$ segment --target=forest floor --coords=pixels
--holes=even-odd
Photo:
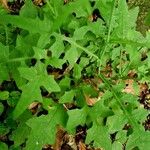
[[[85,140],[86,132],[86,125],[85,127],[81,126],[77,126],[79,127],[76,130],[76,135],[74,136],[72,136],[66,133],[63,129],[59,128],[57,134],[57,140],[55,144],[55,145],[52,146],[56,148],[54,149],[60,149],[58,148],[61,144],[61,150],[76,150],[77,148],[77,142],[79,150],[101,150],[99,149],[95,149],[87,146],[83,141]],[[137,22],[137,30],[141,32],[144,36],[146,32],[146,31],[150,29],[149,26],[144,24],[144,20],[148,12],[149,9],[150,11],[150,1],[148,0],[147,1],[141,0],[129,0],[128,5],[129,3],[129,8],[136,7],[134,6],[139,6],[140,10]],[[1,0],[6,9],[10,10],[12,13],[14,15],[19,13],[19,11],[24,4],[25,3],[21,0],[19,0],[8,2],[6,1],[8,0]],[[150,98],[150,92],[147,83],[140,85],[141,90],[139,94],[140,96],[140,102],[144,105],[145,109],[150,109],[150,104],[145,101],[148,101]],[[127,93],[134,93],[133,86],[132,88],[133,80],[128,80],[126,84],[127,86],[124,91]],[[146,130],[150,130],[150,117],[148,117],[144,125]],[[41,0],[36,0],[34,1],[35,5],[41,6],[45,3]],[[47,146],[43,147],[43,150],[52,150],[51,145],[46,145]],[[131,78],[137,75],[133,72],[132,71],[129,75]],[[87,99],[90,101],[88,98]],[[91,103],[93,102],[88,102]]]

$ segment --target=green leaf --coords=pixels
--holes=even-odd
[[[20,97],[21,93],[17,91],[12,91],[10,94],[9,98],[8,98],[7,102],[10,107],[15,107]]]
[[[36,6],[34,5],[32,1],[25,1],[24,7],[22,7],[19,13],[20,15],[21,16],[34,19],[36,18],[38,14]]]
[[[128,23],[132,29],[134,27],[135,28],[136,27],[136,23],[139,11],[139,7],[135,7],[133,8],[128,10],[129,14],[128,18],[129,16],[129,22]]]
[[[43,21],[37,18],[35,19],[28,18],[20,16],[3,15],[2,15],[0,17],[0,22],[7,24],[9,24],[9,23],[14,25],[20,28],[27,30],[32,33],[41,33],[39,34],[50,32],[50,24],[48,20],[43,20]]]
[[[52,52],[52,56],[57,58],[61,57],[60,56],[64,51],[64,44],[62,39],[58,37],[56,37],[56,41],[55,42],[50,48]]]
[[[17,118],[32,102],[37,101],[42,102],[42,99],[40,87],[43,86],[45,87],[48,92],[56,92],[60,91],[60,89],[53,76],[50,76],[46,74],[40,70],[34,69],[36,68],[30,67],[32,68],[19,68],[19,69],[21,76],[30,81],[26,84],[27,85],[22,86],[22,91],[23,91],[20,99],[14,111],[14,117]],[[39,69],[41,69],[40,67]]]
[[[125,38],[127,34],[129,29],[130,29],[129,26],[128,20],[129,22],[128,17],[129,19],[128,7],[126,1],[127,0],[119,0],[118,5],[118,12],[119,10],[118,19],[118,24],[117,31],[118,29],[118,34],[121,34],[118,36],[120,36],[124,39]]]
[[[57,106],[57,108],[52,107],[49,111],[49,114],[47,115],[43,115],[39,117],[33,118],[28,121],[27,120],[27,125],[32,128],[31,129],[30,135],[27,141],[27,144],[25,150],[33,150],[31,149],[41,150],[43,145],[50,144],[54,144],[55,140],[56,130],[57,125],[62,125],[64,128],[67,117],[66,114],[66,113],[63,107],[59,106]]]
[[[49,35],[50,37],[49,33],[44,33],[46,34],[42,34],[39,38],[37,45],[38,48],[45,48],[45,47],[49,42]]]
[[[58,68],[62,69],[62,66],[65,62],[65,60],[56,58],[57,57],[54,57],[50,58],[48,61],[47,59],[47,64],[48,64],[56,68]]]
[[[114,10],[114,6],[112,5],[116,5],[112,3],[115,3],[115,0],[113,1],[97,0],[99,1],[96,1],[95,8],[99,8],[102,15],[102,16],[106,22],[108,26],[110,24],[111,20],[110,18],[116,19],[114,18],[112,17],[115,17],[113,13],[115,12],[113,12]],[[113,20],[114,25],[115,23],[115,21]]]
[[[126,142],[127,138],[127,131],[125,130],[120,130],[122,131],[118,131],[116,135],[115,141],[119,142],[123,144]]]
[[[123,148],[122,143],[115,141],[114,143],[113,141],[112,150],[122,150],[122,146]]]
[[[3,124],[0,123],[0,136],[3,136],[9,133],[9,128],[8,128]]]
[[[4,46],[1,42],[0,45],[0,50],[1,48],[0,58],[0,63],[7,62],[9,58],[9,50],[8,46]]]
[[[16,130],[12,132],[11,140],[15,141],[14,142],[14,146],[16,147],[19,146],[24,143],[28,136],[30,132],[30,128],[24,123],[24,124],[19,125]]]
[[[109,135],[108,130],[106,126],[103,126],[99,124],[97,124],[94,122],[92,127],[90,129],[89,128],[87,132],[86,143],[88,144],[93,141],[94,141],[94,144],[93,144],[95,148],[101,148],[107,150],[111,150],[112,148],[111,140]]]
[[[76,126],[80,125],[84,125],[86,122],[87,112],[87,108],[85,107],[81,109],[68,110],[67,112],[69,117],[67,124],[67,127],[66,127],[69,132],[75,132],[75,130]]]
[[[71,103],[72,102],[75,95],[75,91],[73,90],[69,91],[66,91],[64,95],[61,97],[60,98],[59,102],[62,103]]]
[[[135,121],[136,120],[142,124],[146,119],[149,114],[149,111],[145,109],[143,109],[139,104],[139,108],[132,111],[134,112],[132,112],[134,119],[135,117]]]
[[[8,69],[6,65],[2,64],[0,64],[0,69],[1,67],[0,72],[0,83],[4,80],[8,80],[9,78]]]
[[[148,132],[142,131],[144,132],[137,132],[139,133],[135,132],[131,135],[129,136],[129,140],[127,142],[126,146],[126,150],[130,150],[136,147],[137,147],[141,150],[149,150],[150,144],[150,133]]]
[[[93,121],[96,120],[101,117],[107,117],[111,115],[112,115],[112,111],[107,107],[104,105],[103,100],[100,100],[90,109],[89,114],[90,116]]]
[[[57,6],[55,9],[56,9],[55,12],[56,19],[55,19],[52,31],[54,31],[58,30],[61,26],[73,12],[77,14],[75,15],[78,17],[84,17],[82,16],[87,17],[89,14],[90,16],[90,5],[89,1],[85,0],[79,1],[77,1],[68,5],[61,6],[63,5],[62,0],[58,5],[58,3],[60,0],[57,2],[56,1],[54,2],[55,4],[55,6]],[[59,10],[58,8],[59,6]],[[57,5],[56,4],[57,3]]]
[[[109,117],[108,116],[107,123],[109,129],[109,133],[113,134],[114,133],[123,129],[124,125],[127,123],[127,119],[125,118],[124,114],[122,114],[118,115],[120,114],[116,115],[118,114],[114,115]]]
[[[88,26],[83,26],[83,27],[76,29],[74,33],[73,38],[75,40],[82,40],[87,32],[91,30],[92,29]]]
[[[4,105],[0,102],[0,117],[3,112],[4,110]]]
[[[0,149],[3,150],[8,150],[8,147],[5,143],[1,142],[0,143]]]
[[[79,56],[77,48],[75,46],[71,46],[71,48],[69,48],[69,49],[66,53],[64,58],[66,61],[67,59],[71,67],[74,66],[74,65],[76,62]]]
[[[0,100],[7,100],[9,96],[9,92],[7,91],[0,91]]]
[[[66,91],[67,89],[71,89],[70,88],[71,79],[69,77],[65,76],[65,78],[64,78],[60,81],[59,85],[61,88],[61,90]]]
[[[75,79],[80,79],[81,78],[81,74],[82,68],[77,64],[75,64],[74,67],[73,71],[73,75]]]

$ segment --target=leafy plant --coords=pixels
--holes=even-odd
[[[18,15],[13,15],[1,8],[0,23],[0,29],[1,33],[0,38],[0,47],[1,51],[0,56],[0,114],[2,118],[0,124],[0,149],[5,149],[18,150],[22,148],[28,150],[36,149],[41,150],[44,146],[48,144],[52,145],[56,144],[57,127],[60,126],[69,134],[76,135],[78,125],[86,127],[86,137],[82,140],[88,145],[95,148],[101,148],[107,150],[119,150],[124,149],[129,150],[133,149],[148,150],[150,146],[150,132],[145,130],[143,125],[149,113],[138,101],[140,95],[138,91],[139,87],[137,83],[144,82],[149,83],[149,62],[150,34],[148,31],[145,37],[136,30],[136,21],[138,13],[138,7],[129,10],[125,0],[99,0],[95,1],[85,0],[68,1],[58,0],[48,0],[40,7],[30,1],[26,0]],[[128,73],[132,71],[139,77],[136,78],[132,77],[135,83],[131,90],[135,92],[124,90],[125,86],[125,80],[131,78]],[[146,56],[146,59],[142,60],[143,52]],[[1,137],[8,137],[5,141]]]

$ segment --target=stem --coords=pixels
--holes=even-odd
[[[140,129],[139,125],[131,115],[132,114],[127,113],[129,112],[124,108],[124,106],[120,101],[120,100],[117,95],[115,91],[110,85],[109,81],[105,79],[105,77],[101,74],[99,74],[99,76],[106,85],[107,86],[109,90],[111,90],[117,102],[120,106],[127,118],[129,122],[132,126],[134,130],[139,131],[141,131],[141,127]]]
[[[110,40],[110,36],[112,28],[112,21],[115,8],[115,5],[117,0],[114,0],[113,3],[113,5],[110,18],[109,21],[108,34],[107,33],[106,43],[103,51],[102,52],[101,57],[99,58],[103,58],[103,57],[106,52],[108,48],[108,44]],[[101,62],[100,60],[100,64],[101,66]],[[100,66],[99,65],[99,67],[100,67]]]
[[[59,37],[58,36],[64,40],[77,47],[82,50],[90,56],[94,57],[96,60],[100,60],[98,56],[89,51],[89,50],[78,44],[70,38],[60,35],[55,33],[55,36]]]
[[[34,58],[32,57],[19,57],[21,58],[16,58],[7,60],[3,62],[0,62],[0,64],[7,63],[16,62],[26,60]]]

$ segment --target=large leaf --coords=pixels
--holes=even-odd
[[[66,52],[65,57],[64,59],[68,60],[69,63],[71,67],[74,65],[79,57],[78,51],[76,47],[75,46],[71,46],[71,48]]]
[[[7,62],[9,57],[9,50],[8,46],[4,46],[1,42],[0,45],[0,51],[1,49],[0,58],[0,63]]]
[[[50,22],[47,20],[43,20],[43,21],[37,18],[38,19],[33,19],[20,16],[3,15],[2,15],[0,15],[0,22],[7,24],[9,24],[9,23],[14,25],[20,28],[25,29],[31,32],[32,33],[45,33],[50,32]]]
[[[107,150],[111,150],[112,148],[111,141],[108,131],[107,127],[103,126],[99,124],[96,124],[95,121],[93,125],[87,132],[86,143],[88,143],[88,144],[93,141],[94,141],[94,147],[99,148],[101,148]]]
[[[7,80],[9,76],[8,73],[8,68],[5,63],[6,62],[9,60],[9,50],[8,46],[4,46],[1,42],[0,45],[0,52],[1,50],[0,55],[0,84],[3,80]]]
[[[45,87],[48,92],[56,92],[60,91],[60,89],[55,80],[53,76],[50,76],[41,71],[40,73],[34,68],[19,68],[19,69],[21,76],[30,81],[25,85],[22,88],[22,94],[20,99],[16,107],[14,112],[14,116],[15,118],[19,116],[32,102],[37,101],[42,102],[42,99],[40,87],[43,86]]]
[[[48,115],[43,115],[37,118],[33,118],[28,121],[27,120],[27,125],[32,128],[31,129],[30,135],[27,141],[27,144],[25,150],[41,150],[43,145],[50,144],[54,144],[55,140],[56,131],[56,127],[57,125],[61,125],[64,126],[67,118],[66,113],[64,110],[64,108],[60,106],[57,106],[57,108],[51,108]]]
[[[69,118],[67,124],[67,130],[70,132],[74,132],[75,131],[75,127],[79,125],[84,125],[86,121],[87,113],[87,108],[85,107],[81,109],[68,110],[68,113],[67,111]]]
[[[60,98],[59,102],[62,103],[69,103],[70,102],[71,103],[72,102],[75,95],[75,91],[73,90],[69,91],[66,91],[64,95],[61,97]]]
[[[141,132],[135,132],[130,136],[128,141],[126,145],[126,150],[130,150],[136,147],[140,148],[138,149],[141,150],[149,150],[150,144],[150,133],[148,132],[143,132],[145,131]]]
[[[124,114],[119,114],[121,115],[115,115],[108,117],[107,122],[109,129],[109,133],[113,133],[112,134],[123,129],[124,125],[127,123],[127,119],[125,118]]]
[[[22,145],[20,144],[24,143],[30,132],[30,128],[25,124],[20,124],[22,125],[18,126],[18,128],[13,132],[11,140],[15,141],[14,142],[14,145],[17,146]]]
[[[118,14],[119,12],[118,16],[119,14],[118,19],[118,25],[117,30],[119,35],[124,39],[125,38],[127,33],[128,33],[129,27],[129,23],[128,25],[129,18],[128,20],[129,16],[128,9],[127,5],[126,0],[119,0],[118,5],[118,12],[119,10]]]

